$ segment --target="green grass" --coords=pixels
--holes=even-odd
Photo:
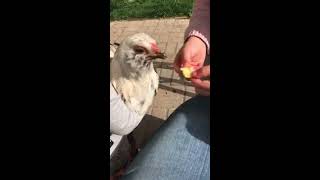
[[[111,0],[110,5],[110,17],[111,21],[116,20],[138,19],[143,18],[162,18],[169,17],[186,16],[190,16],[192,11],[193,3],[194,0],[133,0],[133,2],[129,2],[129,0]]]

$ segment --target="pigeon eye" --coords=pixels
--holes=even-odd
[[[141,47],[135,47],[134,50],[137,54],[141,54],[145,53],[145,49]]]

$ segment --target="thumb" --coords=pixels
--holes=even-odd
[[[210,76],[210,65],[206,66],[205,66],[197,70],[192,73],[192,78],[196,78],[199,79],[201,78]]]

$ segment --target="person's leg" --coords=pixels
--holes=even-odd
[[[151,139],[137,156],[124,174],[121,179],[126,180],[203,180],[210,179],[210,98],[208,97],[197,96],[182,104],[157,131]]]

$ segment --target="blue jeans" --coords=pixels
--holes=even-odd
[[[126,180],[210,180],[210,97],[197,96],[182,104],[157,131],[151,139],[136,157],[121,179]]]

